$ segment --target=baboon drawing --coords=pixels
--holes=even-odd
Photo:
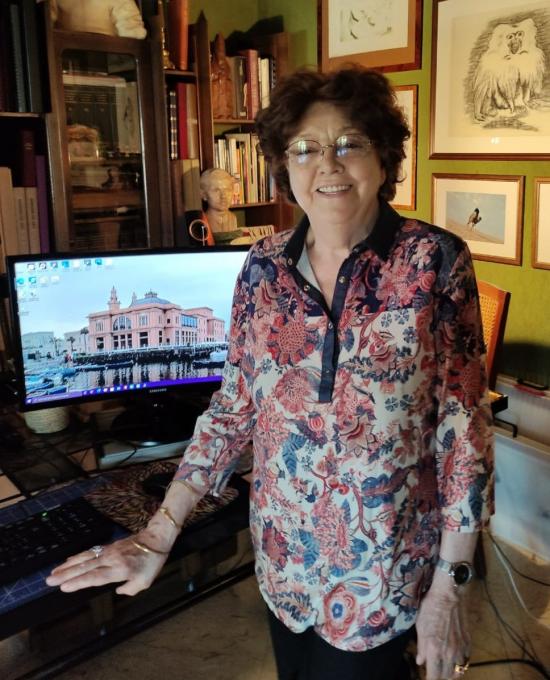
[[[517,108],[527,106],[532,97],[541,93],[546,60],[543,51],[536,45],[536,25],[531,17],[515,24],[499,24],[493,29],[487,49],[481,57],[477,66],[473,80],[474,118],[479,121],[483,121],[490,117],[496,116],[499,111],[514,114]]]

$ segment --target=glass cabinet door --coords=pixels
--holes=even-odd
[[[80,49],[65,49],[61,54],[63,95],[65,104],[67,145],[69,169],[67,175],[72,244],[74,250],[111,250],[148,247],[147,215],[144,182],[144,161],[136,59],[133,55]]]

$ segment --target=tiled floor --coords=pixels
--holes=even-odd
[[[252,577],[182,612],[102,654],[58,676],[62,680],[113,680],[132,678],[140,680],[276,680],[263,605]],[[537,654],[550,673],[550,630],[543,625],[550,626],[550,589],[517,577],[517,583],[530,611],[537,621],[530,618],[517,603],[503,568],[486,538],[486,552],[488,559],[487,587],[502,617],[514,627],[523,638],[528,636]],[[475,581],[470,589],[470,620],[474,643],[472,662],[522,656],[518,646],[511,641],[489,604],[483,583]],[[543,677],[533,669],[521,664],[473,667],[467,674],[467,680],[532,680]],[[25,657],[24,639],[18,638],[0,643],[0,666],[6,662],[10,668],[7,675],[0,671],[0,677],[6,680],[16,677],[17,660]],[[516,566],[529,575],[550,583],[550,565],[538,564],[512,548],[501,544]]]

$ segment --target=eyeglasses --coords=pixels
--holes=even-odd
[[[299,139],[291,143],[287,148],[285,153],[290,163],[301,166],[318,164],[324,156],[325,150],[329,148],[333,148],[335,157],[341,160],[365,157],[369,152],[373,143],[368,137],[356,134],[342,135],[335,140],[333,144],[322,145],[315,140]]]

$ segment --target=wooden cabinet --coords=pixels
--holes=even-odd
[[[74,33],[50,28],[48,38],[48,57],[53,110],[46,117],[52,190],[55,248],[59,251],[101,251],[166,246],[172,243],[168,188],[161,183],[162,155],[158,153],[157,138],[159,108],[153,96],[154,61],[151,53],[159,49],[156,39],[139,40],[86,33]]]

